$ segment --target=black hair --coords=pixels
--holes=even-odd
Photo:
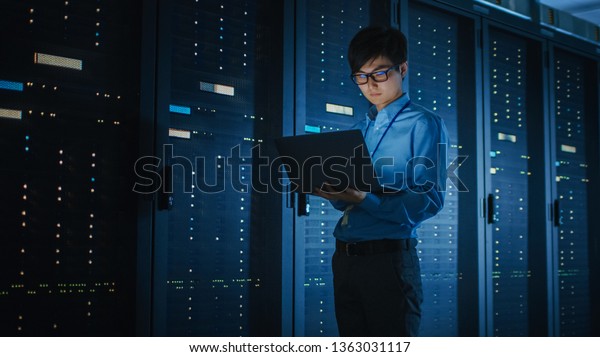
[[[397,29],[384,27],[372,26],[361,30],[354,36],[349,45],[348,52],[348,60],[352,74],[358,72],[362,66],[370,60],[383,56],[387,57],[395,64],[403,64],[407,59],[407,40],[403,33]]]

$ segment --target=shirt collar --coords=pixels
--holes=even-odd
[[[403,93],[401,96],[385,107],[378,113],[376,106],[374,105],[371,106],[367,115],[367,120],[375,120],[377,125],[381,125],[386,123],[390,121],[404,106],[409,100],[408,93]]]

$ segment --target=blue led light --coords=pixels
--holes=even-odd
[[[317,126],[305,125],[305,132],[318,133],[322,132],[321,131],[319,127]]]
[[[191,108],[189,107],[174,105],[170,105],[169,108],[170,112],[174,113],[190,115],[191,113]]]
[[[10,81],[0,80],[0,89],[3,89],[17,91],[23,91],[24,85],[23,87],[23,83],[18,82],[14,82]]]

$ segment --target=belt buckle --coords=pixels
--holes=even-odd
[[[357,256],[356,252],[354,250],[354,253],[350,252],[352,251],[351,247],[356,247],[357,245],[357,243],[346,243],[345,246],[345,251],[347,256]]]

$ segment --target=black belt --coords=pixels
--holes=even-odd
[[[417,243],[416,239],[413,238],[409,239],[390,239],[374,240],[355,242],[344,242],[336,239],[336,250],[348,256],[362,256],[407,250],[416,247]]]

